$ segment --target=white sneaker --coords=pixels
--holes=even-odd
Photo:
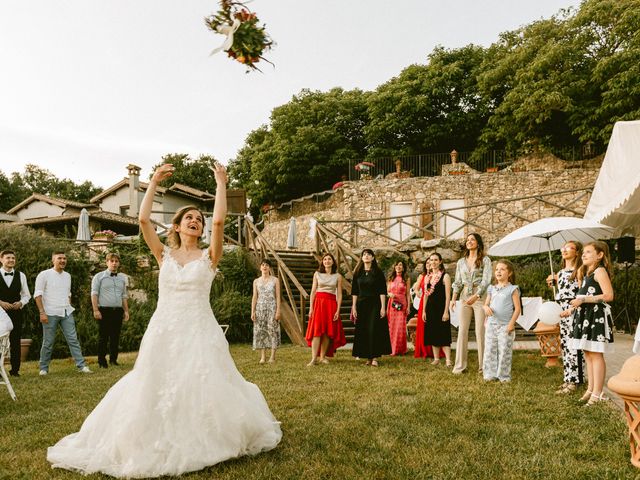
[[[48,375],[48,371],[44,370],[40,370],[39,373],[40,376],[44,376]]]
[[[85,366],[77,370],[81,373],[85,373],[88,374],[93,373],[87,366]]]

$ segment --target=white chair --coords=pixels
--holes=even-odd
[[[9,352],[10,348],[10,339],[9,341],[10,332],[0,336],[0,376],[2,379],[0,383],[6,385],[10,396],[15,401],[17,400],[16,396],[6,371],[4,367],[4,362],[5,358]]]

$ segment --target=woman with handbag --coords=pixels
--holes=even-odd
[[[394,267],[388,278],[387,291],[389,298],[387,306],[387,316],[392,350],[391,355],[404,355],[407,351],[406,320],[409,304],[410,306],[410,298],[406,268],[404,261],[397,261]]]
[[[355,332],[352,356],[367,359],[366,366],[378,366],[377,358],[391,353],[391,347],[388,324],[386,318],[386,283],[383,273],[376,263],[374,252],[370,249],[364,249],[354,272],[352,284],[352,308],[351,315],[355,323]]]

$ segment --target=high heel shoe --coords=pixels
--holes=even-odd
[[[586,402],[590,399],[592,395],[592,391],[590,390],[586,390],[582,397],[578,400],[581,402]]]

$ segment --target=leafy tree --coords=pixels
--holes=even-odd
[[[0,212],[5,212],[25,199],[31,194],[25,190],[21,177],[17,173],[13,173],[9,179],[2,171],[0,171]]]
[[[234,182],[245,188],[256,206],[271,202],[280,202],[329,188],[343,174],[350,159],[364,157],[366,153],[366,143],[363,130],[368,120],[366,101],[367,94],[359,90],[346,91],[340,88],[335,88],[326,93],[304,90],[290,102],[273,110],[269,126],[264,126],[250,133],[245,144],[230,167]]]
[[[538,21],[513,32],[502,34],[500,40],[490,48],[479,81],[480,89],[494,109],[480,141],[487,148],[507,148],[517,152],[539,146],[545,148],[581,144],[591,140],[603,146],[608,139],[615,121],[638,118],[640,111],[640,87],[636,80],[640,71],[640,0],[585,0],[578,11],[571,9],[563,10],[551,19]]]
[[[476,77],[486,53],[484,48],[472,45],[450,50],[438,46],[429,56],[428,65],[412,65],[402,71],[400,75],[380,86],[368,99],[369,122],[365,129],[367,142],[371,147],[368,153],[370,157],[399,154],[417,154],[433,152],[448,152],[454,147],[459,150],[470,150],[475,147],[478,135],[487,122],[488,108],[478,90]]]
[[[215,158],[208,155],[201,155],[197,159],[193,159],[187,154],[178,154],[174,153],[163,156],[161,162],[152,168],[152,173],[159,166],[166,163],[170,163],[174,165],[175,169],[172,176],[164,182],[170,185],[178,183],[210,193],[215,193],[216,185],[213,173],[210,168]],[[152,177],[153,173],[148,177]]]
[[[89,181],[78,184],[67,178],[61,180],[48,170],[32,164],[27,164],[22,174],[14,172],[9,179],[0,171],[0,211],[5,211],[16,205],[34,193],[42,194],[86,203],[102,190]]]

